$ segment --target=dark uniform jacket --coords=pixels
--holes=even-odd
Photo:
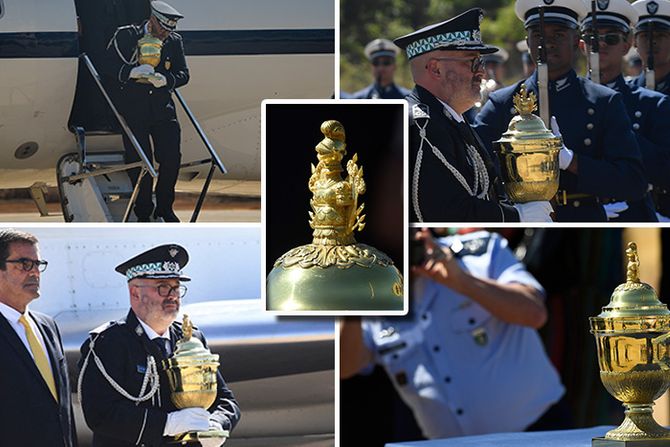
[[[410,193],[411,221],[415,222],[419,221],[412,191],[416,185],[418,204],[423,221],[430,222],[454,221],[463,222],[510,221],[519,221],[519,214],[513,206],[504,202],[504,194],[494,165],[475,132],[466,124],[459,125],[446,111],[443,104],[428,91],[420,86],[416,86],[415,90],[406,98],[409,104],[410,152]],[[468,161],[466,144],[473,146],[478,150],[486,165],[490,183],[488,198],[479,198],[471,196],[454,175],[437,157],[427,143],[423,143],[420,135],[421,129],[424,125],[427,138],[463,176],[470,187],[474,185],[474,170]],[[422,146],[422,154],[420,167],[417,171],[417,155]]]
[[[34,447],[38,446],[61,447],[76,447],[76,432],[71,402],[71,391],[68,380],[67,367],[60,334],[53,319],[41,313],[29,311],[44,340],[51,365],[59,400],[56,402],[28,350],[4,316],[0,314],[0,358],[2,362],[0,369],[0,445]]]
[[[376,83],[373,83],[363,89],[351,94],[350,98],[357,99],[403,99],[410,94],[410,91],[393,83],[385,87],[380,86]]]
[[[632,123],[632,126],[640,148],[646,176],[648,181],[657,188],[670,189],[670,125],[668,125],[670,118],[670,100],[666,95],[640,87],[627,84],[621,75],[607,86],[620,92]],[[622,213],[620,221],[656,221],[653,203],[649,194],[643,202],[630,203],[632,208]]]
[[[657,110],[653,112],[655,117],[647,117],[644,121],[650,121],[656,124],[653,128],[648,130],[653,133],[643,132],[642,122],[640,124],[641,128],[639,134],[643,133],[650,139],[657,144],[661,141],[668,141],[665,136],[670,132],[668,108],[668,100],[667,95],[670,95],[670,73],[656,85],[655,92],[666,96],[664,99],[649,94],[650,90],[646,89],[646,81],[644,72],[627,84],[640,96],[640,101],[644,101],[653,104],[656,99]],[[653,172],[648,170],[649,180],[654,187],[653,193],[657,211],[666,217],[670,217],[670,177],[668,174],[667,164],[660,163],[653,166],[659,172]],[[647,157],[643,152],[646,170],[650,168]],[[656,175],[661,173],[661,178]],[[648,160],[653,163],[653,160]],[[641,141],[641,148],[643,144]]]
[[[168,81],[164,87],[156,88],[151,84],[139,83],[129,77],[132,69],[138,66],[137,57],[137,43],[145,35],[146,23],[140,26],[130,25],[118,28],[107,48],[107,53],[101,70],[108,80],[117,83],[119,88],[114,96],[116,103],[120,106],[120,110],[126,119],[134,120],[151,118],[156,121],[176,119],[175,105],[171,94],[173,90],[186,84],[189,80],[189,72],[186,63],[181,35],[171,32],[163,43],[159,65],[155,67],[155,71],[164,75]]]
[[[159,348],[147,336],[132,309],[126,318],[109,324],[93,331],[81,347],[80,369],[89,351],[91,340],[95,340],[93,349],[102,362],[108,374],[125,390],[134,397],[138,397],[147,366],[147,355],[156,358],[160,377],[160,403],[157,396],[136,405],[115,390],[101,373],[91,356],[84,372],[82,387],[82,406],[86,422],[94,434],[93,447],[112,446],[117,447],[141,445],[146,446],[164,446],[167,438],[162,438],[168,412],[178,411],[170,399],[169,381],[160,364],[164,357]],[[219,371],[217,375],[217,399],[208,410],[211,414],[210,419],[219,422],[225,430],[232,430],[240,419],[239,406]],[[174,322],[169,329],[173,348],[176,341],[182,337],[181,322]],[[203,336],[195,327],[192,334],[206,344]]]
[[[557,221],[577,221],[586,222],[607,220],[601,201],[608,199],[625,200],[640,200],[647,191],[647,183],[643,170],[639,148],[620,94],[608,88],[577,76],[573,69],[564,78],[549,83],[550,114],[557,117],[565,146],[574,151],[578,159],[578,176],[566,170],[561,170],[559,191],[565,191],[567,196],[578,195],[588,196],[570,202],[565,206],[555,206]],[[521,84],[525,83],[527,90],[538,95],[537,82],[537,71],[530,78],[490,94],[489,99],[477,116],[474,128],[492,151],[492,142],[498,140],[507,129],[510,121],[514,115],[513,96],[519,91]]]

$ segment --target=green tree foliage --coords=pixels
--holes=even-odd
[[[523,26],[514,13],[514,3],[507,0],[454,0],[450,1],[440,0],[340,0],[340,82],[342,91],[351,92],[361,89],[371,82],[370,66],[363,52],[365,45],[370,41],[379,37],[393,39],[418,29],[424,26],[446,20],[473,7],[482,7],[486,13],[482,26],[483,41],[503,47],[510,52],[508,77],[516,79],[520,72],[519,54],[515,46],[516,42],[525,37]],[[398,59],[396,79],[397,84],[409,87],[413,85],[405,57],[401,54]]]

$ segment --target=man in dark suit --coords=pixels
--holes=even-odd
[[[93,430],[93,447],[156,446],[166,445],[172,437],[188,432],[210,432],[211,437],[187,443],[194,446],[217,447],[225,442],[225,437],[214,437],[213,431],[231,431],[239,421],[240,409],[232,393],[227,386],[219,370],[216,375],[217,397],[209,409],[197,408],[178,409],[172,401],[168,377],[161,364],[175,349],[175,343],[182,338],[184,331],[180,322],[175,322],[181,299],[187,288],[180,283],[191,279],[182,274],[181,268],[188,262],[188,254],[184,248],[174,243],[153,248],[117,266],[116,271],[127,277],[131,309],[125,318],[110,322],[93,330],[81,349],[80,371],[82,407],[87,424]],[[192,334],[206,346],[205,338],[195,327]]]
[[[479,25],[482,15],[481,9],[475,8],[447,21],[429,26],[397,39],[393,41],[407,53],[416,87],[406,99],[409,105],[411,182],[410,198],[412,215],[410,222],[550,221],[551,205],[547,202],[532,202],[514,205],[506,201],[496,168],[478,136],[472,130],[463,115],[480,97],[480,85],[484,73],[481,55],[496,52],[497,48],[484,44],[481,40]]]
[[[66,363],[59,331],[53,319],[45,315],[28,309],[28,304],[40,296],[40,273],[47,267],[47,262],[39,259],[38,241],[34,235],[13,230],[2,230],[0,234],[0,357],[2,364],[0,371],[0,429],[2,445],[12,445],[30,447],[76,447],[76,438]]]

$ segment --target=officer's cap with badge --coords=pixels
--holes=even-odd
[[[158,21],[163,28],[170,31],[174,31],[176,27],[178,20],[182,19],[184,16],[174,8],[165,2],[158,0],[151,1],[151,10],[152,14]]]
[[[175,278],[181,281],[190,281],[191,277],[184,276],[181,269],[188,263],[189,257],[185,248],[176,244],[167,244],[152,248],[118,265],[115,270],[125,276],[128,281],[136,278],[155,279],[170,279]]]
[[[583,0],[517,0],[515,6],[515,12],[517,16],[524,24],[525,29],[539,25],[540,21],[540,8],[544,9],[544,22],[547,24],[555,24],[574,29],[578,28],[579,22],[586,16],[588,9]]]
[[[635,29],[636,34],[640,32],[648,30],[652,23],[655,30],[666,30],[670,29],[670,1],[666,0],[638,0],[631,5],[639,13],[639,19]]]
[[[631,28],[638,22],[638,13],[634,7],[626,0],[596,0],[596,21],[597,27],[610,27],[618,29],[626,33],[630,32]],[[592,29],[592,12],[590,9],[586,18],[582,21],[581,30],[586,31]]]
[[[377,38],[367,44],[364,50],[366,56],[370,62],[379,57],[392,57],[394,60],[399,52],[399,48],[395,45],[391,41],[387,39]]]
[[[409,60],[426,53],[438,50],[461,51],[477,51],[483,54],[490,54],[499,50],[495,47],[484,44],[481,39],[480,24],[484,12],[479,8],[473,8],[449,20],[428,26],[394,40],[395,44],[406,51]]]

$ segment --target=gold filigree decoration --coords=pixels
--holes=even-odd
[[[519,93],[514,95],[513,100],[514,106],[518,114],[524,116],[531,115],[537,108],[537,98],[533,92],[527,92],[525,84],[522,84]]]
[[[628,260],[627,271],[627,282],[632,283],[640,283],[639,274],[639,268],[640,264],[637,249],[636,243],[630,242],[626,250],[626,255]]]
[[[332,266],[345,269],[355,265],[363,267],[370,267],[376,264],[385,267],[393,264],[392,260],[384,253],[370,246],[363,244],[355,244],[340,246],[333,246],[314,244],[309,244],[294,248],[283,255],[275,262],[274,267],[279,267],[288,268],[296,266],[303,268],[319,267],[324,268]]]
[[[193,330],[193,326],[187,314],[184,314],[183,317],[182,327],[183,335],[183,339],[187,341],[191,339]]]
[[[310,204],[312,209],[309,213],[309,224],[313,230],[313,244],[335,246],[355,244],[353,232],[362,230],[365,225],[364,204],[358,204],[360,195],[365,193],[366,187],[363,177],[363,168],[357,165],[356,153],[346,164],[347,177],[343,180],[340,174],[343,172],[342,161],[346,154],[345,131],[341,123],[334,120],[324,121],[320,129],[325,138],[317,144],[316,149],[318,162],[317,166],[311,165],[311,175],[308,185],[310,190],[313,194]]]

